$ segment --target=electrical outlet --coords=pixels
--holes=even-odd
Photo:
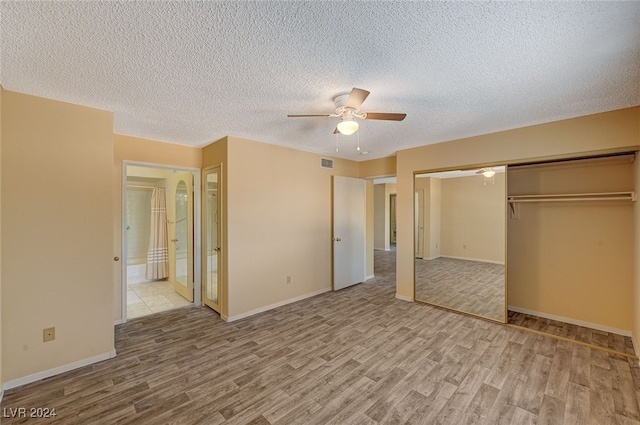
[[[47,328],[43,329],[43,342],[47,342],[55,340],[55,327],[50,327],[52,328]]]
[[[291,284],[291,276],[287,276],[286,279],[286,284]]]

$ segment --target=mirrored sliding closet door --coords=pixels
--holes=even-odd
[[[495,166],[462,170],[416,173],[414,177],[415,257],[415,300],[501,322],[506,322],[506,275],[505,270],[506,248],[506,166]]]

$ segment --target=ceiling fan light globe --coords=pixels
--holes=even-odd
[[[495,171],[491,170],[488,170],[483,172],[484,177],[489,178],[493,177],[495,175]]]
[[[346,135],[351,135],[357,131],[358,129],[358,124],[356,121],[350,120],[344,120],[339,123],[338,122],[337,128],[340,133]]]

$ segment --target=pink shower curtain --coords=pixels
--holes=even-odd
[[[146,273],[146,278],[150,280],[153,279],[162,279],[167,278],[169,274],[167,217],[165,189],[161,188],[154,188],[151,201],[151,226]]]

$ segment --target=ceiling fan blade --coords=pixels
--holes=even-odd
[[[291,115],[287,115],[287,117],[329,117],[332,115],[328,114],[315,114],[297,115],[293,115],[289,114]]]
[[[380,120],[403,121],[406,116],[406,114],[398,113],[377,113],[367,112],[366,115],[365,119]]]
[[[346,104],[345,107],[350,108],[358,109],[370,93],[370,92],[365,90],[354,87],[351,92]]]

